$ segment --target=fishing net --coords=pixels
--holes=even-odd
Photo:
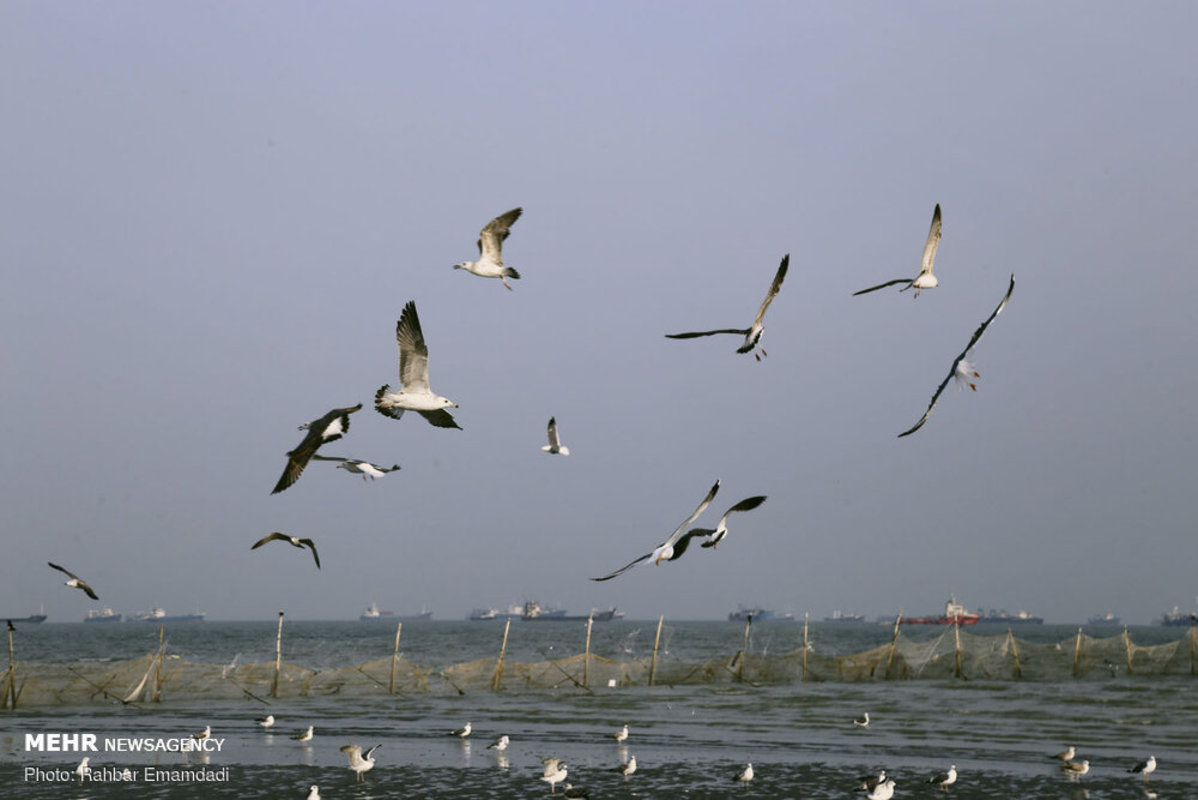
[[[816,681],[849,682],[889,680],[1056,680],[1198,675],[1198,636],[1192,628],[1175,641],[1149,645],[1135,644],[1127,632],[1101,639],[1082,633],[1057,642],[1037,643],[1006,634],[982,636],[947,625],[939,635],[923,641],[896,630],[891,642],[862,652],[839,654],[821,651],[818,643],[803,639],[793,651],[773,656],[742,649],[703,660],[653,656],[615,660],[589,653],[548,660],[520,662],[498,656],[438,667],[413,663],[397,655],[350,666],[317,670],[284,661],[235,665],[196,663],[163,654],[163,649],[139,658],[109,663],[50,663],[16,662],[15,668],[0,672],[0,707],[72,706],[186,700],[238,700],[315,696],[572,689],[592,691],[600,688],[735,683],[779,685]]]

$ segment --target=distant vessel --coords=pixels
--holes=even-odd
[[[1121,617],[1111,612],[1105,614],[1092,616],[1087,621],[1086,625],[1097,626],[1101,626],[1105,625],[1112,626],[1117,626],[1121,624]]]
[[[944,615],[939,617],[901,617],[901,623],[906,624],[972,625],[977,624],[980,619],[980,614],[968,612],[962,604],[956,602],[954,597],[946,602]]]
[[[980,616],[979,622],[984,623],[1025,624],[1043,624],[1043,618],[1033,615],[1029,612],[1025,611],[1018,611],[1013,614],[1001,609],[999,610],[990,609]]]
[[[1198,614],[1190,612],[1182,612],[1178,606],[1174,606],[1171,612],[1166,613],[1158,620],[1158,624],[1165,626],[1183,626],[1198,624]]]
[[[522,618],[525,610],[525,604],[515,603],[510,604],[506,611],[501,611],[495,608],[476,608],[468,615],[467,619],[473,621],[484,621],[513,618],[516,619]]]
[[[384,610],[380,611],[377,604],[373,603],[359,616],[359,620],[364,622],[394,620],[399,621],[422,621],[432,619],[432,612],[426,609],[422,609],[418,614],[410,615],[397,615],[392,611]]]
[[[544,609],[535,600],[525,603],[521,619],[527,621],[585,621],[589,619],[596,621],[610,621],[614,619],[622,619],[624,615],[613,608],[603,611],[593,609],[589,615],[568,615],[565,609]]]
[[[794,614],[788,612],[779,614],[773,610],[756,607],[752,608],[741,606],[735,611],[729,613],[728,618],[729,622],[746,621],[750,619],[757,621],[794,621]]]
[[[146,611],[142,611],[135,613],[131,619],[133,621],[156,622],[164,623],[171,622],[197,622],[205,620],[206,614],[198,611],[193,614],[189,614],[170,616],[167,615],[164,609],[159,607]]]
[[[45,621],[47,617],[44,611],[44,603],[43,603],[38,614],[29,615],[24,617],[0,617],[1,618],[13,623],[26,623],[39,624]]]
[[[112,622],[121,622],[122,615],[110,608],[106,608],[100,609],[92,609],[88,610],[82,622],[89,623]]]
[[[855,613],[843,613],[839,610],[834,610],[831,616],[823,618],[825,622],[862,622],[866,619],[864,615]]]

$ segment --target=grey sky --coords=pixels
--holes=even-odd
[[[116,610],[204,608],[212,618],[350,618],[372,600],[403,613],[427,605],[441,619],[528,596],[580,612],[615,605],[637,617],[716,618],[744,602],[798,612],[931,613],[952,593],[969,606],[1024,608],[1065,623],[1112,609],[1134,623],[1195,602],[1195,323],[1198,166],[1193,3],[1125,3],[71,3],[5,2],[0,6],[0,180],[0,353],[4,438],[0,612],[76,620],[92,605],[44,565],[51,559],[82,575]],[[369,407],[376,388],[396,379],[395,319],[415,299],[430,348],[432,388],[458,402],[461,432],[383,418]],[[768,494],[719,548],[598,584],[589,581],[652,549],[687,515],[717,477],[724,486],[701,526],[747,495]],[[270,496],[302,422],[362,401],[348,437],[321,451],[404,467],[372,485],[315,462],[288,492]],[[925,428],[902,441],[968,336],[1000,300],[1012,271],[1017,289],[978,349],[978,392],[947,391]],[[791,271],[766,320],[764,361],[735,355],[735,337],[667,341],[665,332],[748,324],[783,253],[791,253]],[[516,290],[458,271],[486,220],[518,204],[526,210],[504,246]],[[916,271],[934,204],[944,208],[937,290],[850,297],[854,290]],[[298,550],[248,547],[272,529],[317,539],[324,569]],[[569,458],[541,454],[548,416],[556,414]]]

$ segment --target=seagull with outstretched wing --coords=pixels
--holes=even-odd
[[[913,427],[899,434],[899,438],[907,436],[918,430],[929,418],[941,394],[951,379],[955,379],[959,385],[968,385],[972,391],[976,391],[975,379],[981,376],[974,367],[971,357],[973,347],[977,344],[985,330],[1004,308],[1012,294],[1015,283],[1013,273],[1010,278],[1009,288],[1001,301],[988,318],[976,329],[967,346],[954,360],[949,373],[936,390],[925,413]]]
[[[316,565],[319,570],[320,563],[316,547],[313,540],[309,538],[301,538],[278,532],[272,532],[256,542],[251,547],[251,549],[256,549],[271,541],[278,540],[285,541],[295,547],[300,548],[308,547],[311,551]]]
[[[668,539],[650,553],[640,557],[617,570],[605,576],[591,579],[597,581],[604,581],[609,580],[640,564],[652,560],[655,564],[680,558],[687,548],[693,535],[686,532],[688,527],[710,504],[718,492],[721,482],[717,480],[704,499],[689,517],[678,526]]]
[[[317,419],[299,426],[299,430],[308,430],[307,434],[298,446],[287,454],[288,462],[283,473],[272,491],[272,494],[282,492],[296,482],[318,449],[325,443],[339,439],[348,431],[350,423],[349,415],[361,409],[363,405],[360,403],[353,407],[334,409]]]
[[[743,354],[752,351],[758,344],[763,332],[763,319],[766,312],[778,292],[788,270],[789,254],[783,257],[768,292],[759,309],[751,327],[747,329],[736,329],[730,328],[673,334],[667,334],[666,338],[684,339],[708,336],[718,334],[734,334],[744,336],[744,342],[736,351]],[[754,353],[756,359],[760,361],[761,356],[766,355],[764,348],[760,348],[760,354]]]
[[[47,563],[52,568],[66,574],[69,578],[64,585],[82,590],[93,600],[98,600],[98,597],[90,585],[73,573],[63,567],[52,562]]]
[[[548,423],[547,432],[548,444],[541,447],[542,451],[552,454],[570,455],[568,447],[561,446],[555,417],[551,417]]]
[[[375,407],[379,413],[398,420],[406,409],[415,411],[436,427],[461,429],[446,408],[458,408],[456,403],[431,391],[428,374],[428,351],[414,301],[409,301],[404,308],[396,326],[396,338],[400,353],[400,368],[399,373],[402,387],[398,392],[385,383],[375,394]]]
[[[476,262],[466,261],[453,266],[457,269],[463,269],[478,276],[492,278],[499,278],[508,290],[514,288],[508,283],[507,278],[519,279],[520,275],[514,268],[504,266],[502,255],[502,245],[510,233],[510,227],[522,215],[522,208],[517,207],[493,219],[481,230],[477,244],[480,256]]]
[[[922,289],[933,288],[938,285],[938,280],[933,273],[935,255],[941,238],[941,211],[938,203],[935,208],[931,225],[923,253],[920,272],[914,279],[906,278],[894,279],[872,287],[853,293],[854,296],[865,294],[893,285],[902,283],[906,284],[899,292],[914,288],[914,296],[917,297]]]
[[[390,467],[383,467],[364,460],[340,457],[314,455],[312,460],[338,462],[336,468],[343,469],[349,473],[362,475],[363,481],[372,480],[402,468],[397,464]]]
[[[709,536],[709,540],[702,543],[701,548],[715,548],[728,534],[727,523],[729,515],[735,512],[743,512],[757,508],[766,500],[766,496],[753,496],[740,501],[729,508],[720,519],[715,529],[692,529],[691,534],[699,536]]]

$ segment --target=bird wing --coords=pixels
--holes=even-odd
[[[99,600],[98,596],[89,584],[81,579],[76,579],[78,587],[86,593],[92,600]]]
[[[70,577],[70,578],[78,580],[78,576],[71,572],[65,568],[52,562],[47,562],[50,567],[63,573]]]
[[[290,537],[287,535],[280,532],[272,532],[259,540],[252,545],[250,549],[256,549],[273,540],[281,539],[290,541]]]
[[[951,379],[958,365],[978,342],[987,327],[1003,309],[1011,297],[1014,286],[1014,278],[1013,273],[1010,278],[1009,288],[1000,303],[987,319],[983,321],[974,333],[965,349],[955,358],[948,374],[938,387],[932,397],[928,407],[924,414],[913,427],[899,434],[899,438],[912,434],[924,424],[930,416],[941,394]]]
[[[300,543],[310,548],[312,552],[317,568],[320,569],[320,562],[315,544],[313,540],[309,538],[299,539]]]
[[[377,744],[370,748],[365,752],[364,756],[364,760],[369,760],[375,750],[379,748],[382,744]]]
[[[510,226],[522,215],[522,207],[517,207],[493,219],[481,230],[478,245],[480,256],[502,263],[501,246],[510,233]]]
[[[725,513],[721,519],[721,523],[726,523],[728,516],[734,512],[741,512],[754,509],[761,505],[767,498],[766,496],[754,496],[742,500],[730,507]]]
[[[346,753],[349,758],[351,766],[357,764],[361,759],[361,755],[362,751],[360,746],[356,745],[344,745],[339,748],[341,752]]]
[[[311,458],[311,460],[343,462],[358,461],[355,459],[345,458],[341,457],[323,456],[315,454]]]
[[[726,329],[719,329],[707,331],[695,332],[689,332],[674,334],[665,334],[666,338],[681,339],[686,339],[713,335],[718,334],[728,334],[747,335],[750,329],[736,329],[728,328]]]
[[[310,431],[305,438],[315,437],[321,443],[332,441],[341,437],[344,433],[348,432],[350,424],[349,415],[361,409],[363,405],[360,403],[353,407],[334,409],[317,419],[310,422],[301,428]]]
[[[895,284],[902,283],[911,284],[913,281],[909,278],[899,278],[852,293],[856,296],[872,292]]]
[[[938,203],[935,208],[927,240],[924,248],[922,257],[920,275],[933,273],[934,260],[941,237],[941,211]]]
[[[771,284],[770,288],[757,313],[754,323],[754,327],[760,325],[768,308],[779,291],[788,269],[789,259],[789,254],[786,254],[783,258]]]
[[[363,405],[360,403],[353,407],[334,409],[308,424],[307,433],[298,446],[287,454],[289,458],[285,469],[273,490],[272,494],[278,493],[288,488],[297,481],[319,447],[326,443],[340,438],[349,428],[349,415],[361,409]]]
[[[547,430],[548,442],[551,448],[560,449],[560,442],[555,417],[551,417],[548,424]]]
[[[710,504],[718,492],[720,485],[720,480],[717,479],[702,502],[696,508],[692,514],[677,527],[673,533],[660,547],[675,545],[678,540],[685,531]]]
[[[637,565],[645,562],[652,558],[652,552],[644,555],[632,561],[615,571],[605,576],[590,579],[594,581],[606,581],[618,576]]]
[[[423,335],[420,322],[414,301],[409,301],[405,306],[396,327],[396,337],[400,352],[400,379],[406,391],[418,393],[429,391],[428,367],[428,350]]]
[[[418,410],[416,411],[434,426],[442,428],[454,428],[461,429],[454,419],[450,412],[445,409],[438,409],[434,410]]]
[[[703,529],[692,529],[680,536],[673,546],[673,553],[670,560],[677,560],[683,555],[689,546],[692,539],[699,537],[704,537],[711,536],[715,530]]]

